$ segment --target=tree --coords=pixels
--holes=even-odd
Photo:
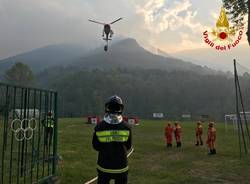
[[[198,118],[202,114],[209,114],[209,116],[219,120],[223,120],[224,114],[234,112],[234,86],[232,74],[228,75],[222,73],[217,75],[206,75],[188,71],[176,71],[168,72],[164,70],[159,70],[155,69],[149,70],[138,69],[100,70],[85,70],[73,72],[66,68],[58,70],[52,68],[41,74],[40,79],[41,83],[45,84],[44,87],[59,91],[59,101],[61,105],[58,108],[59,116],[71,116],[75,117],[91,115],[103,115],[105,102],[108,97],[115,94],[122,97],[125,104],[124,115],[131,116],[138,116],[142,118],[151,118],[153,112],[162,112],[170,119],[179,119],[183,113],[187,112],[192,113],[193,117]],[[250,106],[250,102],[247,98],[250,90],[250,76],[246,73],[239,77],[243,94],[246,100],[246,107]]]
[[[234,27],[240,27],[244,25],[244,18],[248,13],[248,29],[247,33],[249,45],[250,43],[250,12],[249,14],[250,6],[250,0],[223,0],[224,5],[228,13],[231,15],[231,19],[234,23]]]
[[[19,62],[14,65],[8,70],[6,72],[4,77],[7,82],[12,84],[26,86],[31,86],[35,84],[35,78],[33,73],[29,67],[29,66]]]
[[[248,38],[248,42],[250,46],[250,0],[248,0],[248,33],[247,31]]]

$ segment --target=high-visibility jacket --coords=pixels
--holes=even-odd
[[[211,142],[209,141],[214,142],[216,139],[216,129],[213,127],[209,127],[208,130],[207,142]]]
[[[46,120],[47,119],[43,120],[43,125],[48,128],[54,128],[54,122],[55,122],[54,118],[49,118]]]
[[[174,130],[172,126],[166,126],[165,129],[165,134],[166,142],[168,143],[172,143],[172,139],[173,133]]]
[[[174,130],[175,136],[180,136],[181,132],[181,127],[178,123],[178,125],[174,127]]]
[[[202,125],[197,125],[196,130],[196,136],[202,135],[203,132]]]
[[[122,173],[128,171],[127,151],[131,148],[132,140],[131,129],[128,124],[122,121],[121,123],[117,124],[109,124],[104,121],[103,121],[96,125],[93,135],[92,144],[94,149],[99,152],[98,157],[97,165],[97,169],[103,172],[108,173]]]

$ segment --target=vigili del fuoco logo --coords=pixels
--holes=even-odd
[[[217,19],[216,27],[214,28],[210,31],[206,30],[203,34],[204,42],[212,48],[213,48],[218,51],[225,51],[230,50],[236,47],[240,42],[242,38],[243,34],[243,27],[239,27],[237,31],[234,27],[230,27],[230,26],[226,13],[225,9],[222,6],[220,14],[218,21]]]

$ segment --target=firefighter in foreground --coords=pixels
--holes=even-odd
[[[128,168],[127,153],[131,146],[131,130],[128,124],[123,121],[122,114],[124,107],[123,103],[121,98],[115,95],[109,98],[105,105],[105,112],[104,119],[95,127],[93,137],[92,143],[95,150],[99,152],[97,164],[98,180],[97,184],[109,184],[110,180],[113,179],[115,180],[115,184],[127,184],[128,172]]]
[[[197,123],[197,126],[195,130],[196,134],[196,145],[195,143],[196,146],[203,145],[202,137],[203,131],[202,124],[199,120]]]
[[[170,122],[169,122],[165,128],[165,138],[167,146],[167,148],[172,147],[172,143],[173,133],[173,128]]]
[[[182,133],[181,128],[182,130],[180,123],[179,122],[175,122],[174,133],[176,141],[177,147],[181,147],[181,131]]]
[[[207,154],[211,155],[216,154],[215,144],[216,138],[216,130],[214,126],[215,126],[214,123],[215,122],[210,122],[209,125],[208,129],[207,142],[206,142],[208,146],[209,150],[209,153]]]

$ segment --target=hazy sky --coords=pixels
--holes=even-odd
[[[175,52],[181,50],[200,48],[207,47],[203,42],[202,37],[203,30],[214,28],[222,4],[220,0],[122,0],[26,0],[0,0],[0,58],[3,58],[46,45],[51,44],[74,42],[93,46],[102,44],[101,35],[102,28],[101,25],[92,24],[86,20],[91,19],[97,19],[95,20],[110,22],[116,18],[123,17],[124,19],[113,26],[116,35],[136,38],[140,44],[146,47],[152,46],[160,48],[169,53]]]

